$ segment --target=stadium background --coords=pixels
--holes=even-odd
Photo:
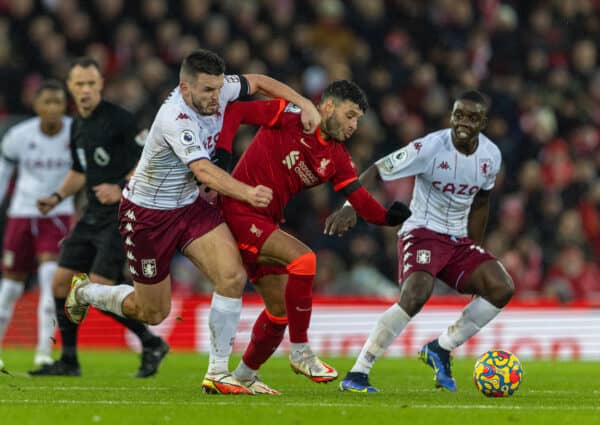
[[[453,97],[463,89],[479,88],[491,97],[492,107],[487,135],[499,145],[504,157],[504,169],[497,182],[485,246],[503,261],[516,282],[515,317],[498,326],[523,328],[525,333],[537,334],[540,324],[527,328],[522,319],[529,315],[543,321],[568,312],[575,324],[566,326],[565,335],[578,331],[582,342],[595,327],[600,299],[598,260],[600,253],[600,181],[597,176],[600,165],[600,73],[598,66],[600,31],[600,2],[593,0],[516,1],[468,0],[347,0],[225,0],[221,1],[111,0],[0,0],[0,132],[30,114],[31,97],[43,77],[64,78],[69,58],[87,54],[100,61],[106,80],[105,97],[131,110],[143,125],[149,125],[164,96],[176,85],[180,59],[197,47],[210,48],[225,57],[229,73],[265,73],[285,82],[316,101],[329,81],[351,78],[365,89],[372,107],[348,146],[359,169],[364,170],[372,161],[431,130],[446,126]],[[344,239],[322,236],[323,219],[342,202],[327,185],[298,197],[286,211],[286,226],[319,254],[315,293],[322,295],[323,311],[340,312],[324,308],[346,302],[347,309],[356,309],[365,300],[346,296],[388,297],[388,302],[368,301],[380,310],[397,294],[395,230],[362,224]],[[181,256],[173,262],[177,302],[188,306],[200,323],[204,310],[209,284]],[[35,331],[31,313],[36,288],[20,303],[7,338],[9,343],[30,345]],[[413,183],[406,180],[387,185],[377,196],[386,205],[397,199],[409,202]],[[465,301],[438,284],[439,309],[425,310],[426,317],[450,310],[456,313]],[[239,153],[252,137],[252,129],[246,128],[238,136]],[[552,355],[552,340],[543,340],[541,355]],[[581,343],[569,352],[572,357],[589,351]],[[594,342],[590,356],[600,358],[600,342]],[[185,328],[192,320],[179,318],[172,323]],[[181,346],[202,350],[201,342]],[[174,338],[186,339],[186,332],[200,332],[195,327]],[[351,338],[363,338],[370,326]],[[539,354],[531,343],[527,350]],[[99,341],[90,336],[91,346]],[[127,338],[121,335],[116,346]]]

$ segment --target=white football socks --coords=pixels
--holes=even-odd
[[[52,292],[52,281],[57,268],[57,263],[54,261],[49,261],[39,264],[38,271],[39,297],[37,310],[38,320],[38,338],[36,354],[49,357],[52,351],[52,339],[56,320],[55,315],[55,304]]]
[[[115,286],[91,283],[81,286],[77,291],[76,296],[78,301],[92,305],[98,309],[111,312],[121,317],[126,317],[123,313],[122,308],[123,302],[128,295],[134,292],[134,287],[127,285],[113,285]]]
[[[438,339],[438,342],[441,347],[449,351],[463,344],[469,338],[475,334],[501,312],[501,308],[496,307],[482,297],[477,297],[465,307],[460,318],[443,332]]]
[[[0,346],[13,313],[16,302],[20,297],[24,290],[24,283],[16,281],[11,279],[3,278],[0,285]]]
[[[242,359],[233,373],[233,376],[239,381],[249,381],[253,379],[257,374],[257,370],[252,369],[243,362]]]
[[[210,346],[208,374],[229,373],[228,362],[233,348],[233,344],[240,318],[242,306],[242,298],[231,298],[220,295],[215,292],[212,298],[211,308],[209,314]]]
[[[360,353],[351,371],[352,372],[359,372],[369,374],[375,362],[387,349],[400,334],[412,318],[395,302],[391,307],[382,314],[371,332]]]

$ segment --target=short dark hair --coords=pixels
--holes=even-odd
[[[79,66],[85,68],[92,66],[95,67],[101,74],[101,71],[100,66],[96,60],[90,57],[84,56],[85,57],[80,57],[73,59],[70,63],[69,68],[68,70],[69,74],[74,67]]]
[[[328,98],[332,98],[339,101],[350,101],[356,104],[363,112],[367,111],[369,106],[367,98],[363,90],[354,82],[347,80],[339,80],[333,82],[326,87],[321,98],[321,102]]]
[[[469,90],[464,92],[463,92],[458,96],[456,100],[466,100],[483,105],[487,111],[490,106],[490,101],[488,97],[481,92],[477,90]]]
[[[66,90],[64,85],[61,81],[54,79],[45,79],[40,85],[35,92],[34,98],[36,98],[45,90],[62,91],[66,96]]]
[[[195,76],[200,73],[203,73],[211,75],[221,75],[225,73],[225,62],[219,55],[211,51],[203,49],[198,49],[189,54],[183,59],[180,72],[193,76]]]

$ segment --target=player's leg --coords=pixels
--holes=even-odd
[[[37,228],[35,232],[35,250],[38,260],[38,270],[37,277],[39,288],[39,296],[37,312],[38,322],[38,340],[34,364],[39,367],[43,365],[52,363],[51,353],[53,345],[53,337],[56,320],[55,304],[52,292],[52,282],[58,266],[57,262],[60,249],[60,241],[67,236],[70,225],[70,216],[57,216],[55,217],[46,217],[37,219],[35,223]]]
[[[30,220],[22,218],[9,218],[5,230],[3,245],[3,272],[0,284],[0,348],[9,323],[12,317],[15,305],[17,301],[21,296],[24,290],[24,282],[29,272],[33,266],[33,259],[31,255],[24,255],[24,253],[32,252],[33,246],[33,241],[30,229]],[[0,355],[0,370],[4,367],[3,362]]]
[[[158,314],[153,314],[146,311],[141,312],[142,320],[135,316],[122,315],[113,311],[119,307],[119,300],[112,310],[99,309],[104,313],[109,315],[128,329],[139,338],[142,348],[141,364],[135,376],[142,378],[154,375],[157,371],[161,361],[169,351],[169,346],[163,339],[156,335],[148,328],[147,324],[156,324],[162,322],[170,310],[170,281],[166,285],[169,291],[166,295],[161,291]],[[122,284],[115,285],[115,290],[105,299],[110,300],[115,298],[120,299],[122,304],[123,296],[132,290],[132,286],[128,284],[123,284],[123,272],[126,256],[136,258],[132,251],[127,255],[116,223],[106,228],[96,242],[97,254],[90,272],[90,280],[104,285],[114,285],[116,281]],[[143,258],[156,258],[166,270],[160,270],[161,282],[168,277],[170,261],[174,252],[170,251],[168,256],[158,255],[154,252],[144,254]],[[146,266],[146,268],[154,268],[154,274],[158,275],[157,266]],[[135,276],[135,282],[149,283]],[[144,268],[144,264],[138,264],[137,269]],[[94,275],[98,276],[98,280],[94,280]],[[152,280],[151,285],[157,284]]]
[[[190,242],[185,248],[183,252],[209,279],[214,284],[215,290],[213,294],[209,316],[210,340],[209,365],[202,385],[205,392],[216,394],[253,394],[229,373],[229,359],[240,318],[242,306],[242,295],[246,280],[246,275],[236,243],[225,223],[221,223],[206,233]]]
[[[451,260],[441,272],[439,276],[444,282],[449,283],[460,292],[479,295],[466,306],[458,320],[447,328],[438,339],[431,341],[422,348],[419,356],[436,370],[436,385],[451,390],[456,390],[456,385],[450,371],[450,354],[452,350],[462,344],[477,332],[497,315],[512,296],[514,289],[513,282],[508,274],[497,260],[483,249],[469,241],[456,245]],[[434,365],[438,359],[441,365]]]
[[[431,295],[434,285],[434,278],[429,272],[417,271],[409,275],[402,284],[400,300],[389,308],[380,316],[361,350],[353,367],[340,384],[339,388],[343,391],[372,393],[379,391],[369,383],[368,376],[377,359],[381,357],[408,324],[411,319],[419,312]]]
[[[514,284],[511,278],[499,261],[491,258],[478,265],[475,269],[466,279],[461,288],[461,292],[477,296],[466,306],[458,320],[448,327],[440,336],[438,342],[442,348],[449,351],[461,345],[497,316],[501,310],[510,300],[514,292]]]
[[[434,287],[434,277],[445,265],[452,251],[443,244],[439,244],[439,235],[424,229],[415,229],[400,236],[398,240],[398,263],[401,286],[400,300],[384,312],[377,321],[351,370],[340,384],[340,390],[346,391],[370,393],[378,390],[369,384],[368,376],[377,359],[381,357],[414,316],[419,312],[431,295]]]
[[[259,264],[272,264],[285,266],[288,273],[288,280],[285,291],[285,304],[288,320],[290,343],[290,365],[295,372],[306,376],[314,382],[328,382],[337,378],[338,374],[334,368],[319,359],[312,351],[308,343],[308,332],[312,310],[312,289],[316,268],[316,256],[310,248],[296,238],[281,230],[277,229],[270,234],[260,249]]]
[[[52,291],[54,298],[56,317],[61,337],[61,355],[59,359],[53,363],[28,372],[32,376],[80,376],[81,372],[77,352],[77,341],[78,325],[70,321],[66,315],[65,310],[65,302],[69,289],[70,281],[80,271],[61,266],[61,260],[64,250],[64,245],[59,260],[59,265],[52,280]]]
[[[268,274],[255,279],[250,275],[256,290],[263,299],[265,307],[256,320],[253,327],[250,341],[237,367],[232,375],[257,394],[279,395],[280,392],[269,387],[257,375],[259,369],[271,356],[277,349],[283,339],[287,325],[287,320],[285,308],[285,291],[287,280],[287,274],[283,267],[262,267],[278,274]]]
[[[51,355],[53,344],[53,339],[56,317],[54,298],[52,294],[52,281],[57,269],[57,254],[47,252],[39,254],[38,278],[39,292],[39,296],[37,312],[38,322],[38,338],[34,364],[39,367],[45,364],[52,363]]]

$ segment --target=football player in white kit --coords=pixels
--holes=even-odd
[[[65,200],[49,215],[43,217],[36,207],[36,200],[43,195],[57,190],[71,166],[71,159],[69,145],[71,118],[65,116],[66,104],[66,92],[60,81],[48,80],[42,83],[34,98],[33,107],[37,115],[14,126],[4,136],[1,148],[0,169],[0,200],[4,199],[13,171],[17,169],[16,185],[10,204],[4,238],[2,264],[3,273],[0,288],[0,344],[5,334],[16,302],[23,292],[25,280],[30,272],[34,271],[36,264],[40,293],[38,307],[38,341],[34,362],[36,366],[52,363],[51,354],[55,312],[51,284],[57,265],[56,261],[59,250],[59,243],[67,234],[74,209],[72,200]],[[0,369],[4,363],[0,358]]]
[[[281,83],[262,75],[224,75],[225,65],[219,56],[210,51],[200,50],[189,54],[182,62],[179,85],[161,107],[150,130],[140,161],[134,174],[124,190],[119,213],[120,228],[135,288],[124,285],[109,287],[92,283],[84,276],[75,278],[65,306],[71,320],[78,323],[83,319],[90,304],[123,316],[154,324],[162,322],[169,315],[171,300],[170,263],[175,251],[180,251],[208,276],[215,286],[209,319],[211,345],[208,370],[202,385],[205,392],[227,394],[253,394],[253,389],[242,384],[229,373],[228,362],[241,312],[243,291],[247,278],[236,243],[223,219],[218,205],[206,201],[200,195],[196,180],[218,192],[248,203],[257,208],[265,208],[273,198],[271,189],[261,185],[249,186],[235,179],[211,162],[223,123],[223,115],[227,104],[241,97],[258,92],[274,97],[280,97],[301,106],[304,128],[312,132],[320,123],[320,115],[312,102]]]
[[[436,277],[459,292],[476,295],[463,311],[461,317],[436,339],[423,346],[419,353],[420,358],[434,369],[436,386],[452,391],[457,389],[450,368],[450,352],[476,333],[496,316],[512,297],[515,288],[512,280],[500,262],[481,247],[489,212],[489,197],[501,165],[501,155],[499,149],[481,131],[486,127],[488,107],[485,97],[477,91],[469,91],[462,94],[454,103],[450,119],[451,128],[433,132],[380,159],[360,176],[360,180],[368,190],[378,177],[384,182],[415,175],[415,185],[410,206],[412,215],[403,225],[398,233],[399,279],[402,285],[400,299],[380,317],[362,349],[356,362],[339,387],[342,391],[372,393],[378,390],[369,383],[368,376],[373,365],[402,331],[414,315],[418,313],[432,293]],[[351,207],[345,206],[327,219],[325,232],[329,234],[341,234],[356,223],[356,215]]]

